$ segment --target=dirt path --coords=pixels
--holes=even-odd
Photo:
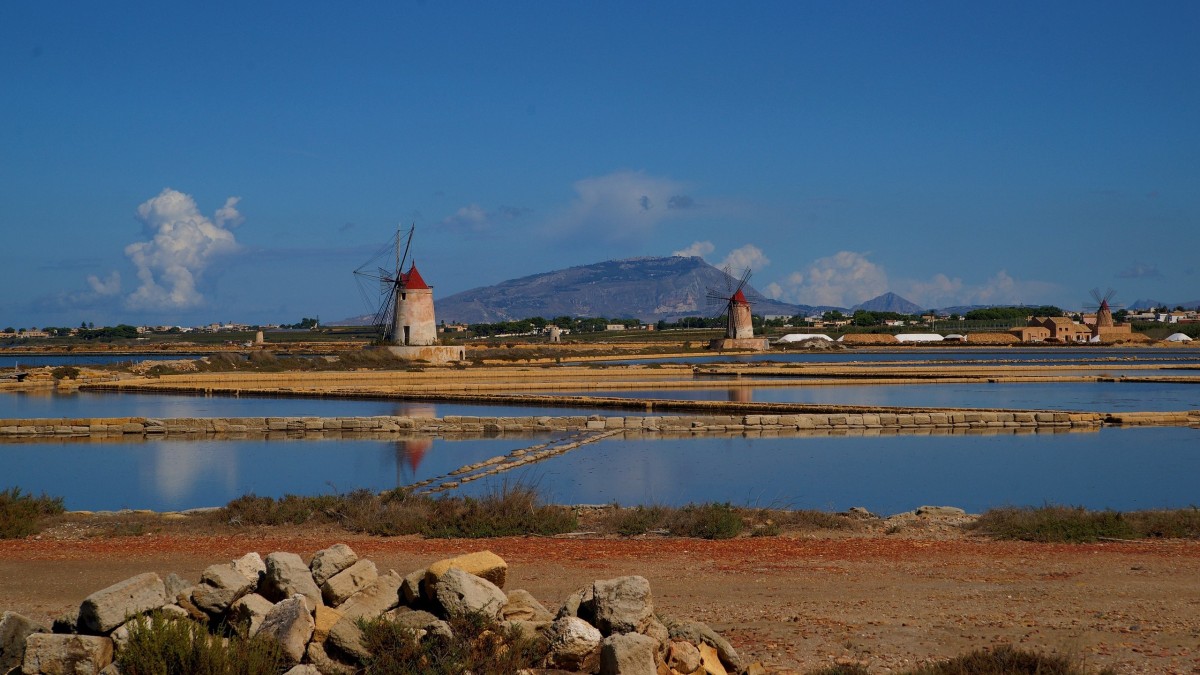
[[[1200,673],[1200,542],[1105,543],[1088,545],[1048,545],[988,541],[959,535],[912,538],[885,535],[805,538],[748,538],[717,542],[688,539],[581,539],[509,538],[490,540],[381,539],[326,532],[272,530],[220,537],[184,535],[78,539],[48,538],[0,542],[0,610],[14,610],[43,622],[72,609],[90,592],[143,571],[173,572],[195,580],[205,566],[249,552],[294,551],[306,556],[340,540],[381,566],[405,573],[447,555],[489,547],[510,564],[508,588],[526,588],[552,608],[575,589],[595,579],[634,573],[648,577],[660,610],[709,622],[747,655],[772,666],[804,670],[839,662],[863,662],[875,673],[1000,642],[1078,655],[1094,666],[1110,666],[1127,673]]]

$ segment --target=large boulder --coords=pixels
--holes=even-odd
[[[308,601],[309,606],[314,608],[322,602],[321,591],[313,579],[308,567],[297,554],[285,552],[275,552],[268,555],[265,561],[265,571],[259,592],[270,600],[277,602],[298,595],[303,595]]]
[[[692,673],[701,667],[701,657],[700,652],[695,645],[685,641],[674,640],[669,643],[666,653],[665,663],[675,671],[683,673]]]
[[[594,599],[593,586],[589,585],[570,594],[557,613],[556,618],[560,618],[568,616],[580,618],[591,623],[594,618]]]
[[[452,558],[440,560],[430,565],[426,570],[425,580],[427,592],[431,592],[438,581],[449,569],[455,568],[487,580],[499,588],[503,588],[506,580],[507,570],[507,563],[501,558],[489,550],[485,550]]]
[[[341,612],[334,608],[326,606],[318,606],[314,613],[314,620],[315,626],[312,641],[319,642],[324,642],[327,638],[329,632],[332,628],[343,616]]]
[[[233,566],[241,573],[253,582],[256,588],[266,570],[265,562],[257,552],[250,552],[232,562]]]
[[[325,647],[325,643],[313,641],[306,647],[306,661],[315,666],[322,675],[354,675],[358,671],[355,667],[343,663],[329,654]]]
[[[224,614],[236,600],[254,589],[258,580],[253,581],[235,567],[234,562],[209,566],[201,575],[201,583],[192,590],[192,601],[200,609],[212,615]]]
[[[343,617],[330,630],[325,644],[333,646],[340,653],[361,662],[369,658],[370,654],[363,642],[364,637],[356,621],[347,617]]]
[[[537,600],[528,591],[517,589],[507,593],[507,602],[501,613],[501,617],[505,620],[540,622],[547,622],[553,620],[554,616]]]
[[[720,659],[718,652],[715,648],[707,644],[701,643],[698,648],[700,658],[701,666],[707,675],[729,675]]]
[[[69,675],[96,674],[111,664],[113,657],[113,643],[108,637],[61,634],[35,633],[28,636],[21,671],[28,674]]]
[[[427,570],[421,569],[410,573],[404,577],[402,583],[400,591],[403,597],[404,602],[411,605],[417,604],[422,599],[422,588]]]
[[[424,630],[430,631],[430,627],[434,627],[439,630],[444,622],[432,613],[422,610],[416,610],[405,607],[400,607],[386,614],[385,618],[412,631]]]
[[[173,602],[177,601],[180,595],[190,598],[192,589],[192,585],[177,574],[173,572],[166,575],[164,582],[165,592],[169,601]]]
[[[80,607],[77,624],[80,632],[100,634],[107,633],[124,623],[128,617],[141,614],[168,604],[164,582],[156,573],[144,573],[128,579],[96,592],[86,598]]]
[[[12,612],[4,612],[0,617],[0,673],[6,673],[21,665],[24,657],[26,638],[33,633],[40,633],[47,632],[46,628],[19,614]]]
[[[566,670],[594,672],[599,662],[599,653],[602,636],[598,630],[587,622],[577,617],[567,616],[556,619],[544,633],[548,641],[548,650],[545,664],[549,667]]]
[[[258,632],[263,620],[275,605],[262,596],[256,593],[252,593],[241,597],[232,603],[226,615],[226,621],[238,635],[244,638],[253,636]]]
[[[398,605],[400,601],[399,591],[402,579],[398,573],[390,569],[387,573],[378,576],[373,583],[351,596],[342,604],[338,608],[344,616],[352,620],[363,618],[371,619],[379,616]]]
[[[593,585],[594,603],[594,625],[604,634],[637,632],[653,614],[653,603],[648,580],[640,576],[626,576],[613,579],[596,581]]]
[[[727,669],[737,672],[742,672],[746,667],[741,657],[730,643],[723,637],[706,624],[696,621],[679,620],[667,615],[659,615],[659,619],[667,626],[671,639],[687,641],[696,645],[707,644],[716,650],[721,661]]]
[[[637,633],[616,633],[604,639],[601,644],[599,674],[604,675],[657,675],[658,671],[656,655],[659,645],[654,639]]]
[[[309,565],[313,579],[319,586],[342,571],[359,561],[357,554],[346,544],[340,543],[317,552],[313,557]]]
[[[500,619],[502,608],[508,603],[505,594],[494,584],[486,579],[474,575],[457,568],[451,568],[442,573],[434,586],[436,602],[447,616],[461,616],[472,613],[481,613],[493,619]]]
[[[306,646],[314,631],[314,621],[304,596],[295,596],[288,599],[278,602],[264,618],[256,636],[264,637],[278,643],[291,663],[295,664],[300,662],[304,655]]]
[[[325,580],[321,587],[323,599],[326,604],[337,607],[351,596],[374,582],[378,576],[376,566],[372,561],[364,559],[354,562],[353,564]]]

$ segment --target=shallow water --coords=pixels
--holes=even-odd
[[[776,387],[731,386],[727,388],[682,390],[637,390],[589,391],[587,395],[598,396],[755,402],[804,403],[931,408],[1003,408],[1064,410],[1098,412],[1133,411],[1176,411],[1200,409],[1200,384],[1115,382],[1057,382],[1053,383],[961,383],[870,385],[803,385]]]
[[[602,361],[607,364],[686,363],[713,363],[762,362],[766,361],[812,363],[886,363],[912,361],[937,362],[959,365],[1025,362],[1047,365],[1068,365],[1082,363],[1102,363],[1123,361],[1166,364],[1200,364],[1200,348],[1122,348],[1118,347],[1008,348],[926,348],[912,347],[885,351],[850,349],[818,352],[796,351],[773,351],[755,354],[702,355],[649,359]]]
[[[590,413],[590,409],[532,406],[434,403],[356,399],[284,398],[255,397],[199,396],[121,392],[96,392],[80,391],[63,394],[50,389],[30,392],[0,392],[0,419],[119,417],[179,418],[188,417],[242,417],[365,416],[392,415],[422,417],[439,417],[449,415],[500,416],[578,415]]]
[[[1050,434],[838,436],[609,440],[597,442],[521,470],[467,484],[463,491],[475,495],[513,481],[534,482],[550,501],[561,503],[681,504],[711,501],[838,510],[860,505],[879,513],[895,513],[926,504],[956,505],[976,512],[993,506],[1053,503],[1127,510],[1200,504],[1200,429],[1172,428],[1103,429],[1095,432]],[[0,489],[10,486],[64,497],[68,508],[93,510],[126,508],[177,509],[223,504],[246,493],[278,497],[287,494],[319,494],[363,488],[381,490],[445,474],[454,468],[552,439],[549,435],[536,438],[398,441],[356,440],[147,441],[114,443],[58,442],[0,445]]]

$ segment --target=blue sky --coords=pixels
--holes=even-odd
[[[1200,212],[1200,4],[1193,2],[827,2],[183,3],[5,2],[0,14],[0,324],[18,326],[136,323],[271,322],[341,318],[366,312],[351,273],[402,225],[416,223],[415,258],[438,297],[542,271],[624,257],[694,252],[714,263],[754,267],[754,286],[785,301],[849,306],[890,289],[924,306],[1022,302],[1082,306],[1091,287],[1117,288],[1119,299],[1200,300],[1196,253]]]

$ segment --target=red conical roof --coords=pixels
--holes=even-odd
[[[409,272],[401,275],[401,286],[407,290],[420,289],[429,289],[430,287],[426,284],[413,263]]]
[[[732,301],[737,304],[749,304],[741,288],[732,296]]]

